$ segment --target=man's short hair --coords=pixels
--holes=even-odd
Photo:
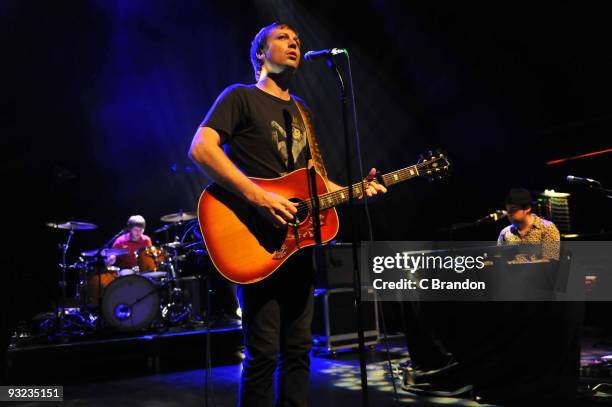
[[[255,36],[251,44],[250,53],[250,59],[254,69],[255,73],[255,79],[258,80],[263,63],[260,59],[256,58],[258,53],[265,50],[267,45],[267,40],[269,35],[271,31],[277,28],[286,28],[291,30],[295,33],[298,34],[297,30],[289,24],[275,22],[271,24],[262,28]]]
[[[527,209],[531,208],[532,204],[532,198],[530,193],[527,189],[519,188],[515,188],[510,190],[506,198],[505,203],[522,209]]]
[[[140,227],[144,229],[146,225],[145,218],[140,215],[132,215],[128,220],[127,225],[129,228],[136,227]]]

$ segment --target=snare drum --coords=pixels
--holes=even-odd
[[[122,269],[118,271],[118,275],[121,276],[125,276],[139,273],[137,267],[135,267],[133,268]]]
[[[168,277],[168,272],[162,271],[154,271],[150,272],[140,273],[140,275],[147,278],[156,280],[159,279],[164,279]]]

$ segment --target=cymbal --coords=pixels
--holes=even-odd
[[[67,222],[50,222],[46,223],[46,226],[57,229],[72,230],[89,230],[96,229],[98,225],[91,223],[75,221],[69,221]]]
[[[122,255],[128,254],[129,252],[128,250],[117,248],[107,248],[105,249],[95,249],[83,252],[80,254],[84,257],[93,257],[97,255],[98,253],[103,257],[107,257],[113,255],[117,256]]]
[[[160,218],[161,221],[167,223],[176,223],[189,221],[195,219],[196,219],[197,216],[196,216],[195,212],[176,212],[178,213],[173,213],[165,215]]]

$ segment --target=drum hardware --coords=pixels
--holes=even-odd
[[[79,257],[77,261],[67,268],[74,270],[78,273],[78,280],[75,289],[74,297],[79,305],[85,305],[86,297],[84,296],[88,277],[87,273],[90,266],[89,262],[82,257]]]
[[[182,271],[179,263],[186,258],[185,254],[179,254],[179,250],[184,249],[183,244],[175,236],[175,240],[169,243],[166,243],[161,246],[168,254],[168,260],[166,265],[170,272],[169,288],[168,295],[168,302],[162,307],[161,314],[162,320],[171,325],[176,325],[187,320],[193,323],[200,323],[198,316],[193,314],[193,308],[184,290],[178,284],[184,279],[181,275]]]
[[[179,249],[183,249],[183,245],[177,240],[173,242],[169,243],[164,246],[170,254],[170,259],[169,266],[171,270],[173,278],[176,279],[181,275],[182,271],[179,266],[179,262],[184,261],[184,255],[179,255]]]
[[[116,256],[124,255],[129,253],[129,251],[124,249],[118,248],[104,248],[100,249],[95,249],[87,251],[81,253],[81,256],[86,257],[90,257],[88,258],[99,256],[104,257],[108,257],[113,255]]]
[[[184,291],[180,287],[176,286],[171,289],[168,304],[162,307],[161,313],[162,319],[166,321],[171,325],[176,325],[188,318],[192,313],[192,305],[184,299],[186,298]]]
[[[172,241],[174,242],[167,243],[163,245],[163,246],[168,248],[175,249],[182,247],[183,247],[182,243],[179,241]]]
[[[188,261],[190,256],[194,255],[200,258],[209,254],[204,249],[203,239],[199,231],[199,225],[195,217],[189,220],[191,213],[185,215],[180,219],[174,219],[185,221],[184,229],[180,237],[176,236],[174,240],[164,245],[170,254],[176,273],[175,284],[194,282],[209,277],[198,274],[190,276],[184,276],[181,265]],[[174,293],[174,302],[175,317],[170,319],[177,322],[187,320],[191,323],[200,325],[204,323],[199,310],[200,306],[194,306],[194,301],[199,301],[199,290],[193,293],[194,297],[189,299],[186,291],[178,285]],[[188,309],[184,309],[182,313],[177,313],[175,309],[180,308],[181,303],[187,305]]]
[[[159,228],[154,230],[153,233],[153,234],[157,234],[168,231],[172,226],[172,224],[167,224]]]
[[[98,227],[94,224],[83,222],[48,222],[47,227],[68,231],[68,235],[65,243],[59,246],[61,253],[61,276],[59,285],[62,290],[58,306],[54,312],[47,314],[42,322],[36,324],[38,331],[52,338],[89,335],[108,327],[121,331],[132,331],[156,327],[169,328],[183,323],[202,324],[202,316],[194,314],[200,307],[194,308],[191,296],[193,287],[183,287],[185,283],[203,279],[203,275],[183,276],[181,266],[192,252],[199,256],[207,254],[202,244],[194,212],[179,212],[161,217],[167,224],[155,232],[172,232],[174,240],[167,239],[162,243],[136,251],[137,266],[128,270],[106,265],[108,257],[129,254],[127,250],[109,247],[126,229],[121,230],[100,248],[81,252],[73,264],[66,263],[75,230],[91,230]],[[76,274],[76,288],[72,293],[72,277],[68,285],[68,272]],[[195,236],[186,237],[193,229]],[[77,305],[68,307],[67,300]],[[196,290],[193,295],[198,295]]]
[[[208,255],[208,252],[205,250],[198,247],[202,244],[198,243],[192,243],[186,246],[185,247],[185,248],[190,250],[192,253],[200,255]]]
[[[54,337],[66,337],[70,334],[76,333],[71,330],[72,324],[71,320],[74,313],[66,308],[67,292],[67,281],[66,274],[68,269],[71,268],[67,263],[67,256],[74,233],[78,230],[92,230],[98,227],[94,224],[86,222],[70,221],[65,222],[49,222],[45,225],[54,229],[67,230],[68,232],[65,243],[59,245],[60,255],[61,260],[59,264],[60,272],[60,280],[58,284],[60,288],[60,297],[59,302],[51,321],[47,321],[53,328],[49,336]]]
[[[179,227],[183,226],[187,222],[197,219],[197,215],[193,212],[184,212],[182,209],[177,212],[168,214],[161,217],[160,220],[167,224],[154,231],[155,234],[165,232],[166,242],[170,241],[170,230],[173,230],[175,232],[174,241],[179,241],[178,235],[176,233]]]
[[[65,333],[74,336],[83,336],[95,333],[98,318],[96,314],[79,308],[71,308],[65,307],[62,319],[62,328]],[[57,333],[60,328],[57,324],[59,319],[53,313],[49,313],[48,316],[37,325],[37,330],[44,333],[48,338],[57,338]]]

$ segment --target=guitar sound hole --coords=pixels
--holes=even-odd
[[[303,210],[299,212],[296,214],[295,215],[297,219],[297,223],[299,224],[301,223],[308,217],[309,211],[303,209]],[[289,198],[290,201],[298,204],[303,201],[302,200],[298,198]]]

